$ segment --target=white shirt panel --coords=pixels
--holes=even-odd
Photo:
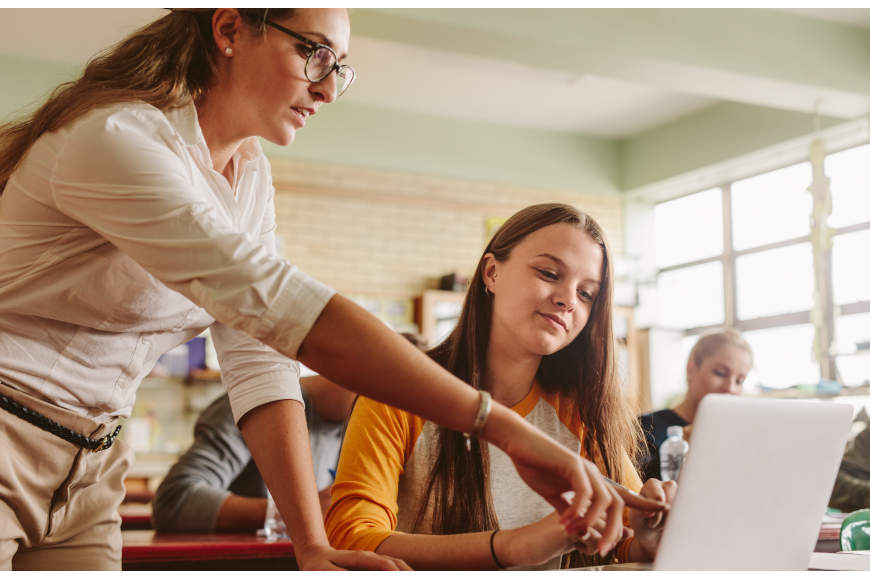
[[[298,364],[290,360],[334,292],[279,256],[276,249],[274,199],[270,167],[256,139],[245,141],[234,157],[235,186],[215,172],[192,104],[165,113],[144,103],[127,103],[98,108],[56,132],[44,134],[30,150],[0,196],[0,377],[21,389],[93,418],[129,415],[139,383],[162,353],[193,337],[213,323],[216,347],[236,419],[258,404],[283,398],[300,399]]]

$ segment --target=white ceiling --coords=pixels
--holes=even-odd
[[[712,99],[665,90],[647,85],[589,74],[577,76],[564,71],[535,68],[512,62],[425,48],[358,36],[353,39],[349,61],[359,73],[359,82],[346,94],[349,100],[387,108],[471,120],[481,120],[504,124],[574,132],[603,137],[622,137],[659,125],[716,102]]]
[[[721,101],[721,97],[702,86],[697,90],[677,84],[656,84],[643,76],[615,75],[608,77],[598,71],[580,74],[522,63],[510,58],[493,58],[437,49],[405,41],[399,42],[356,34],[352,40],[349,62],[358,71],[358,81],[343,99],[384,108],[408,111],[452,118],[574,132],[602,137],[621,138],[664,124]],[[161,8],[139,9],[0,9],[0,52],[40,59],[82,63],[99,50],[119,40],[139,26],[166,13]],[[790,9],[805,16],[870,27],[870,9]]]

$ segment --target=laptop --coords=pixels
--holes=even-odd
[[[768,399],[711,394],[702,398],[690,438],[690,448],[678,481],[679,489],[671,507],[652,570],[807,570],[849,433],[853,410],[850,405],[823,402]]]

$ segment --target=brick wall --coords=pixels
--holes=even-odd
[[[273,159],[272,164],[279,232],[284,243],[285,254],[304,271],[345,294],[411,297],[428,288],[435,288],[440,275],[456,271],[469,276],[486,244],[486,219],[496,217],[505,218],[525,206],[541,202],[566,202],[590,213],[603,227],[610,241],[612,254],[620,254],[623,246],[622,202],[619,198],[487,183],[279,159]]]

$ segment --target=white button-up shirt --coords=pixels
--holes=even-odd
[[[247,140],[233,158],[235,182],[232,186],[214,168],[192,104],[164,112],[142,102],[99,107],[64,127],[38,138],[10,179],[0,199],[0,380],[61,406],[100,420],[130,414],[137,387],[161,354],[210,327],[236,420],[257,405],[284,398],[301,399],[298,364],[290,360],[334,291],[304,274],[278,254],[271,170],[256,138]]]

